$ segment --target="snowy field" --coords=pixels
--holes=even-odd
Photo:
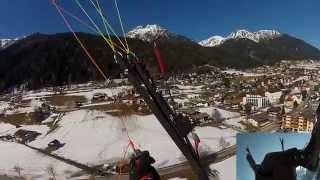
[[[221,180],[235,180],[236,178],[236,156],[232,156],[232,157],[225,160],[219,163],[218,163],[211,165],[210,166],[211,169],[214,169],[218,171],[219,172],[219,176]]]
[[[203,90],[202,91],[203,86],[201,85],[202,86],[198,86],[182,85],[176,85],[177,89],[178,88],[177,92],[178,90],[179,94],[198,94],[202,92]]]
[[[230,74],[241,75],[250,77],[253,76],[264,76],[265,74],[250,73],[242,71],[234,70],[227,70],[225,71],[221,71],[228,74]]]
[[[117,95],[121,92],[124,92],[124,90],[133,88],[131,87],[133,86],[120,86],[122,87],[108,88],[89,89],[79,90],[72,90],[66,91],[64,92],[66,96],[83,96],[89,100],[91,100],[94,94],[97,93],[104,93],[111,97]],[[47,97],[49,97],[55,94],[54,92],[46,90],[39,90],[37,91],[30,91],[25,94],[23,98],[23,100],[29,100]],[[1,107],[1,103],[0,105]]]
[[[227,111],[219,108],[213,107],[208,107],[204,108],[200,108],[200,112],[204,112],[210,114],[208,115],[212,115],[212,114],[215,108],[218,111],[221,116],[220,118],[224,118],[227,119],[223,122],[226,124],[238,127],[238,128],[242,129],[246,128],[240,123],[243,119],[240,117],[240,113],[236,112]]]
[[[316,61],[302,61],[294,65],[291,65],[290,68],[297,68],[309,70],[319,70],[320,68],[320,63]]]
[[[110,97],[115,96],[127,89],[132,89],[132,86],[122,86],[120,87],[110,88],[96,89],[88,91],[77,92],[73,92],[66,94],[69,96],[83,96],[87,98],[89,100],[91,100],[94,94],[97,93],[104,93],[108,96]]]
[[[104,164],[117,161],[123,158],[129,142],[127,132],[137,148],[144,150],[149,150],[151,154],[156,160],[155,166],[159,168],[173,165],[185,161],[185,159],[182,154],[162,127],[154,115],[150,115],[144,116],[134,115],[127,117],[116,117],[101,111],[83,109],[65,113],[57,123],[57,128],[48,134],[50,129],[46,124],[38,125],[22,125],[22,127],[17,128],[13,125],[0,122],[0,136],[9,134],[13,135],[17,130],[22,129],[34,131],[41,133],[39,137],[28,145],[40,148],[46,148],[49,142],[55,139],[67,144],[53,153],[60,156],[91,166]],[[49,175],[47,171],[47,167],[53,167],[57,173],[57,179],[62,180],[70,179],[70,175],[79,171],[79,169],[38,153],[35,151],[17,143],[0,141],[0,174],[5,174],[16,176],[18,173],[14,171],[14,167],[21,167],[23,176],[31,177],[38,180],[48,179]],[[221,129],[213,127],[197,127],[195,130],[201,139],[200,148],[200,153],[206,154],[213,153],[222,149],[221,140],[223,138],[229,146],[234,145],[236,142],[235,136],[237,131],[230,129]],[[9,103],[4,101],[0,101],[0,112],[4,110],[7,115],[21,113],[29,113],[33,111],[43,103],[39,99],[46,97],[50,97],[54,95],[51,89],[41,89],[43,90],[25,92],[22,99],[27,102],[24,106],[18,107],[13,109],[9,107]],[[95,93],[105,93],[109,96],[115,96],[133,87],[129,86],[124,86],[113,88],[101,88],[93,86],[89,84],[83,84],[64,92],[64,96],[82,96],[90,101]],[[202,86],[190,86],[178,85],[179,93],[192,96],[202,92]],[[218,109],[223,118],[230,118],[224,122],[238,126],[239,119],[232,119],[240,113],[236,113]],[[52,122],[58,114],[53,114],[41,123],[47,123]],[[201,111],[206,112],[211,115],[213,107],[209,108],[202,108]],[[180,102],[188,102],[189,98],[175,98]],[[101,103],[90,104],[90,106],[108,104],[111,102],[106,101]],[[133,151],[129,148],[129,154]]]
[[[97,111],[81,110],[77,110],[66,114],[59,123],[59,127],[49,135],[44,135],[50,130],[46,125],[36,126],[23,126],[22,129],[35,130],[43,134],[30,144],[28,144],[36,147],[45,148],[50,141],[57,139],[66,144],[63,148],[59,149],[55,153],[64,157],[72,159],[84,164],[95,165],[107,163],[111,161],[120,159],[123,155],[128,143],[128,139],[125,128],[127,128],[129,135],[137,147],[142,149],[149,150],[156,160],[155,167],[163,167],[175,164],[185,160],[178,149],[153,115],[143,116],[131,116],[126,118],[122,117],[123,121],[118,117],[114,117],[105,113]],[[47,175],[45,168],[51,165],[55,167],[60,179],[67,179],[71,172],[75,172],[77,169],[56,161],[55,160],[36,153],[32,150],[30,150],[23,146],[13,143],[0,142],[0,159],[5,161],[0,161],[1,171],[8,174],[13,173],[13,167],[17,165],[25,169],[22,173],[36,178],[41,179]],[[231,145],[235,144],[235,136],[236,132],[232,130],[222,130],[212,127],[200,127],[195,129],[201,139],[200,151],[203,153],[214,152],[222,149],[219,144],[219,140],[222,136]],[[0,132],[5,132],[11,134],[18,130],[9,124],[0,123]]]

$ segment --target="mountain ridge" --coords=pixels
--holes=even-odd
[[[221,45],[226,41],[232,39],[248,39],[258,43],[263,40],[273,39],[278,37],[282,35],[283,34],[275,30],[260,30],[255,32],[251,32],[244,29],[241,29],[231,33],[226,37],[219,36],[215,35],[207,39],[203,40],[199,42],[200,45],[208,47],[212,47]]]
[[[0,39],[0,50],[3,49],[4,49],[8,47],[20,39],[20,38],[9,39],[7,38],[2,38],[4,39]]]
[[[71,33],[43,34],[36,33],[22,39],[0,51],[0,90],[19,84],[26,84],[30,89],[46,86],[53,86],[74,83],[79,83],[91,80],[102,80],[99,74],[79,45]],[[209,47],[202,46],[193,41],[187,40],[165,38],[157,39],[158,45],[165,60],[167,67],[167,74],[176,73],[184,73],[203,65],[210,65],[223,68],[227,67],[239,69],[243,69],[255,67],[262,65],[271,65],[284,60],[303,60],[307,59],[320,60],[320,50],[307,43],[302,40],[283,33],[281,36],[273,38],[263,38],[258,42],[245,38],[241,38],[229,39],[219,46]],[[106,47],[105,41],[99,36],[87,33],[77,33],[105,73],[109,76],[117,77],[120,71],[118,66],[113,59],[113,53],[111,49]],[[155,59],[152,42],[151,39],[127,38],[130,48],[136,55],[145,59],[149,69],[154,76],[159,72],[159,68]],[[112,37],[115,43],[117,38]]]
[[[159,41],[164,41],[168,40],[175,41],[188,41],[192,42],[192,40],[184,36],[180,35],[176,33],[171,32],[167,29],[155,24],[152,25],[138,26],[126,33],[126,36],[130,38],[134,38],[139,39],[143,41],[150,42],[152,42],[156,40]]]

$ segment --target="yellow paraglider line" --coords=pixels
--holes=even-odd
[[[109,23],[106,20],[102,13],[102,10],[98,2],[98,0],[96,0],[97,4],[97,6],[93,3],[94,7],[98,7],[96,9],[99,13],[101,17],[104,22],[110,29],[115,35],[118,39],[120,43],[124,46],[124,49],[118,46],[117,44],[113,43],[107,27],[105,26],[107,34],[108,34],[109,40],[104,36],[102,32],[96,24],[85,10],[78,0],[75,0],[84,13],[85,13],[91,22],[95,27],[96,30],[92,27],[80,19],[64,9],[59,7],[59,6],[56,2],[56,0],[52,0],[53,5],[55,6],[58,12],[62,18],[66,25],[73,34],[73,35],[84,51],[103,77],[107,82],[109,80],[104,73],[100,68],[94,59],[78,36],[73,29],[71,25],[63,13],[64,12],[72,17],[84,25],[98,33],[99,33],[108,44],[115,54],[115,47],[116,45],[119,49],[128,54],[130,53],[134,54],[129,49],[129,47],[126,39],[125,39],[127,47],[126,48],[120,39],[113,30]],[[129,146],[130,147],[135,151],[135,146],[130,136],[123,117],[120,117],[122,123],[125,129],[129,142],[125,150],[122,161],[123,162],[127,154],[128,150]],[[121,166],[120,168],[120,172],[118,175],[118,179],[121,179]],[[119,19],[121,19],[118,7],[117,8]],[[122,30],[124,34],[122,22],[121,23],[122,29]],[[111,88],[111,93],[113,94],[112,90]]]

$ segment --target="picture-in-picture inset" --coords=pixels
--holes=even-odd
[[[320,178],[319,154],[320,150],[319,148],[320,142],[314,133],[312,136],[310,133],[249,133],[245,134],[237,134],[237,180],[315,180]]]

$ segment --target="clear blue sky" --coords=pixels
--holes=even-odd
[[[235,30],[244,28],[253,31],[261,29],[276,29],[282,32],[288,33],[305,40],[320,48],[320,1],[318,0],[214,0],[118,0],[119,5],[125,24],[125,30],[127,31],[138,25],[153,24],[158,24],[169,29],[171,31],[187,36],[195,40],[201,40],[213,35],[220,35],[225,36]],[[34,32],[52,33],[68,31],[49,0],[0,0],[0,38],[27,35]],[[109,16],[114,17],[113,0],[100,0],[107,11]],[[60,3],[69,10],[75,12],[79,12],[73,0],[60,0]],[[84,31],[87,29],[76,26],[77,31]],[[111,18],[111,22],[117,22],[115,18]],[[85,2],[89,0],[79,0]]]
[[[296,147],[299,149],[303,148],[309,140],[311,134],[303,133],[263,133],[256,133],[252,134],[238,134],[237,139],[237,180],[255,180],[253,172],[248,163],[246,159],[246,147],[249,146],[252,154],[257,163],[261,163],[265,155],[270,152],[281,151],[281,146],[279,138],[284,138],[285,149]]]

